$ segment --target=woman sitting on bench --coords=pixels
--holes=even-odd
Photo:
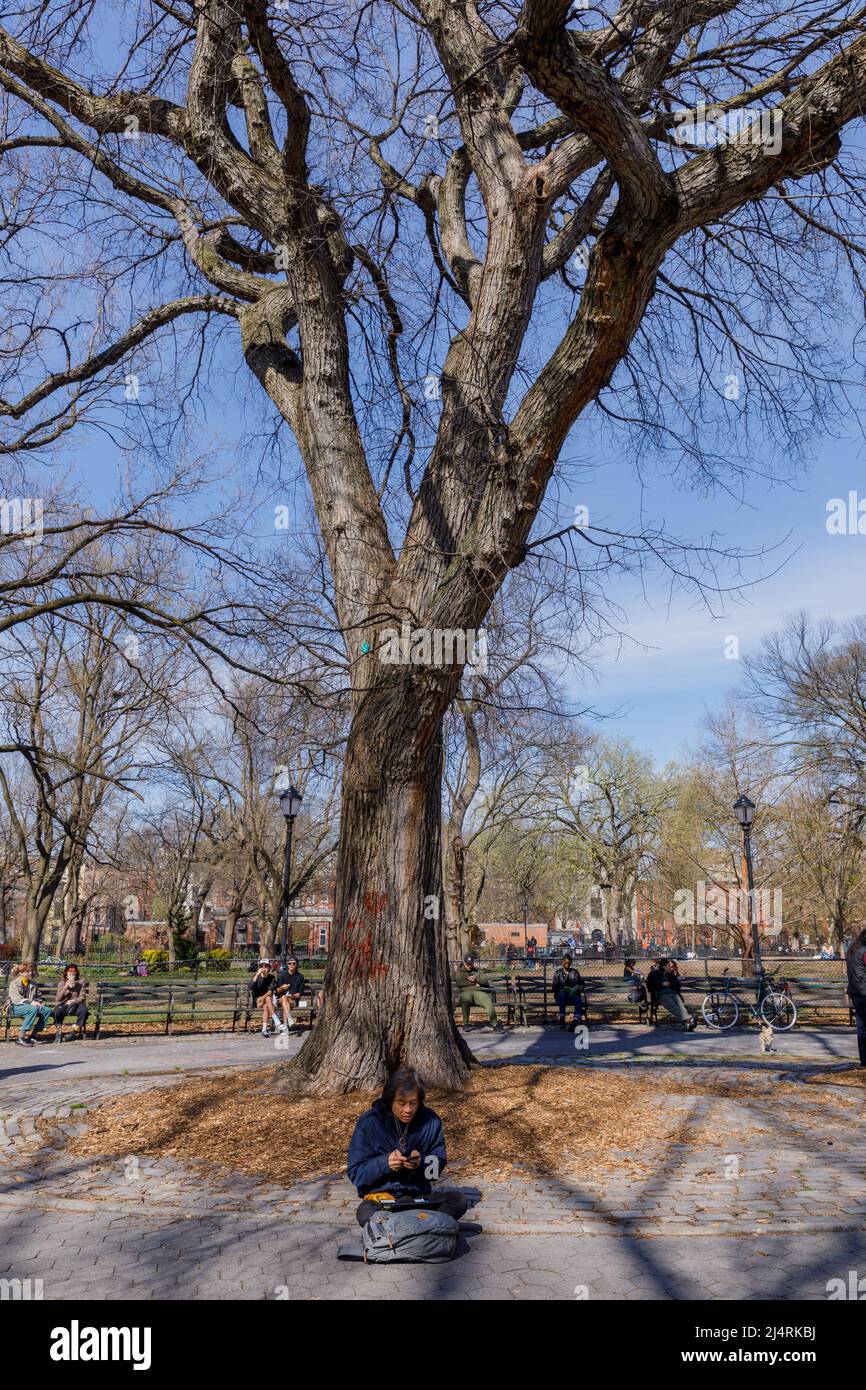
[[[88,1012],[86,1000],[87,984],[80,979],[80,973],[77,965],[71,964],[66,967],[63,978],[57,988],[53,1017],[56,1029],[55,1042],[59,1044],[62,1040],[62,1027],[64,1019],[69,1015],[73,1015],[76,1021],[78,1036],[84,1038]]]

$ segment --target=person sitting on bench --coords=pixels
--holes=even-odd
[[[75,1018],[79,1038],[84,1036],[88,1011],[86,1002],[87,984],[81,980],[78,965],[70,964],[66,968],[57,989],[53,1017],[56,1029],[55,1042],[59,1044],[62,1040],[62,1026],[64,1018],[72,1014]]]
[[[641,971],[637,970],[635,958],[627,958],[624,963],[623,977],[631,986],[629,997],[630,1002],[638,1004],[640,1008],[645,1008],[649,1002],[646,988]]]
[[[489,1024],[496,1029],[501,1027],[497,1019],[495,1006],[490,990],[489,977],[478,969],[472,955],[467,953],[455,974],[456,983],[459,993],[459,1003],[462,1013],[463,1027],[468,1028],[470,1020],[470,1010],[473,1005],[484,1008]]]
[[[306,989],[306,979],[299,970],[297,959],[291,956],[286,964],[277,971],[274,997],[282,1012],[284,1025],[288,1028],[295,1026],[291,1010],[297,1006]]]
[[[266,1037],[271,1034],[271,1021],[275,1021],[278,1032],[286,1031],[286,1025],[276,1020],[273,992],[276,982],[276,977],[271,971],[269,958],[262,958],[250,983],[250,987],[253,1006],[260,1008],[262,1017],[261,1034]]]
[[[13,966],[9,980],[7,996],[12,1015],[22,1019],[22,1024],[17,1041],[18,1045],[29,1046],[33,1045],[33,1036],[40,1031],[51,1018],[51,1009],[39,1001],[39,985],[35,977],[35,968],[32,962],[23,962]]]
[[[562,964],[555,972],[552,981],[553,994],[559,1010],[560,1029],[566,1027],[565,1015],[567,1006],[571,1004],[573,1012],[571,1027],[574,1028],[582,1019],[582,992],[584,988],[584,982],[580,972],[572,968],[572,956],[567,954],[562,957]]]
[[[381,1206],[389,1210],[426,1207],[442,1211],[457,1220],[465,1213],[468,1203],[462,1193],[452,1190],[433,1190],[432,1181],[438,1180],[447,1163],[444,1133],[439,1115],[425,1104],[425,1089],[416,1072],[410,1068],[401,1068],[389,1077],[378,1100],[357,1119],[349,1146],[347,1164],[348,1176],[362,1200],[356,1212],[358,1223],[363,1226]]]
[[[693,1031],[697,1022],[696,1016],[692,1015],[683,1001],[681,984],[678,970],[675,966],[671,969],[672,962],[667,958],[659,958],[649,973],[647,979],[647,988],[653,1001],[665,1009],[681,1027],[683,1031]]]

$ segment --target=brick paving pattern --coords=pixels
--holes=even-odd
[[[685,1055],[680,1040],[628,1037],[611,1028],[609,1046],[577,1059],[562,1036],[527,1029],[471,1043],[481,1053],[570,1065],[621,1067],[641,1049],[654,1049],[639,1068],[649,1091],[664,1102],[665,1079],[734,1076],[749,1087],[745,1101],[689,1096],[693,1119],[710,1125],[716,1139],[702,1148],[672,1144],[632,1156],[643,1164],[639,1175],[594,1170],[558,1181],[514,1180],[485,1184],[483,1195],[460,1178],[459,1164],[449,1177],[475,1200],[467,1219],[480,1221],[484,1233],[465,1237],[459,1258],[446,1266],[370,1267],[336,1261],[336,1245],[357,1236],[354,1192],[339,1172],[286,1189],[225,1172],[208,1175],[171,1159],[94,1160],[72,1156],[64,1145],[90,1108],[109,1097],[188,1079],[190,1074],[270,1062],[274,1057],[261,1039],[198,1038],[19,1049],[0,1083],[0,1279],[42,1279],[45,1298],[118,1299],[554,1299],[825,1299],[828,1279],[866,1276],[866,1116],[855,1092],[832,1083],[839,1057],[851,1055],[847,1034],[790,1043],[787,1053],[760,1064],[749,1035],[720,1055],[704,1042]],[[829,1059],[825,1088],[803,1084],[819,1057]],[[38,1126],[46,1116],[63,1120],[47,1144]],[[748,1141],[725,1141],[745,1129]]]

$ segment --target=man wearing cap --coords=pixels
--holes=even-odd
[[[474,1005],[485,1009],[489,1024],[498,1030],[501,1026],[497,1019],[489,978],[485,973],[479,971],[472,955],[467,954],[457,969],[455,977],[463,1019],[463,1027],[468,1028],[470,1019],[470,1008]]]

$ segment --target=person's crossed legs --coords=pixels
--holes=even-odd
[[[356,1210],[356,1218],[361,1226],[366,1225],[376,1210],[403,1210],[425,1208],[441,1211],[457,1220],[465,1214],[469,1204],[463,1193],[453,1189],[443,1189],[426,1195],[423,1200],[417,1201],[410,1197],[395,1198],[394,1202],[382,1202],[363,1199]]]
[[[17,1041],[25,1043],[31,1040],[32,1036],[41,1030],[51,1016],[51,1011],[48,1006],[30,1002],[13,1006],[12,1012],[13,1016],[21,1018],[22,1024]]]

